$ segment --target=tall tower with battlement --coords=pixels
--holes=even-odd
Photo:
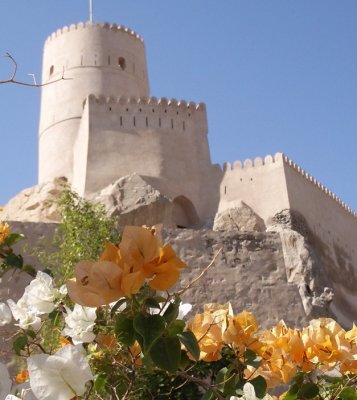
[[[66,80],[50,85],[44,86],[42,90],[40,123],[39,130],[39,182],[47,181],[56,176],[63,175],[72,181],[73,171],[73,155],[70,150],[74,146],[83,112],[83,105],[87,96],[91,94],[98,96],[131,96],[135,97],[148,96],[149,92],[145,49],[142,38],[131,30],[115,25],[95,25],[79,23],[59,30],[51,35],[45,42],[43,58],[43,68],[42,75],[44,84],[60,78],[64,74]]]
[[[218,201],[217,185],[221,175],[221,169],[211,164],[207,135],[207,120],[205,104],[150,97],[144,40],[133,31],[118,25],[81,23],[58,30],[45,41],[43,61],[43,83],[57,82],[42,87],[41,110],[39,133],[39,183],[45,182],[59,176],[66,176],[74,188],[82,195],[100,190],[115,180],[135,172],[151,179],[157,189],[172,199],[179,197],[191,203],[200,220],[204,220],[213,211],[212,203]],[[206,196],[210,188],[217,194]],[[64,80],[57,81],[63,76]]]

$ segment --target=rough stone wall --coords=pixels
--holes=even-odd
[[[195,311],[200,311],[200,304],[211,302],[231,302],[236,313],[244,309],[251,310],[263,326],[269,326],[282,318],[291,325],[300,326],[315,316],[333,316],[332,310],[333,298],[325,291],[326,283],[323,271],[325,267],[310,245],[301,234],[288,228],[277,227],[273,232],[216,232],[206,229],[199,230],[181,229],[164,229],[163,240],[171,242],[177,253],[190,267],[183,272],[179,286],[184,287],[197,276],[212,260],[217,252],[221,249],[220,253],[212,266],[197,284],[183,295],[183,300],[195,304]],[[41,239],[49,242],[56,224],[12,222],[12,230],[23,232],[28,239],[25,248],[26,252]],[[0,302],[9,297],[19,298],[28,279],[25,275],[13,277],[9,273],[0,284]],[[34,254],[26,259],[34,265],[43,268]],[[350,314],[348,326],[354,319]]]

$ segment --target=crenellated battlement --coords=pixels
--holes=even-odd
[[[85,29],[103,29],[110,30],[114,32],[123,32],[137,39],[143,43],[144,39],[137,33],[129,28],[122,25],[112,24],[106,22],[102,24],[98,23],[93,24],[90,22],[83,23],[82,21],[78,23],[69,25],[70,26],[65,26],[61,28],[49,35],[45,42],[45,46],[49,42],[56,39],[62,35],[72,31],[80,30]]]
[[[224,172],[237,170],[242,169],[248,169],[252,168],[265,166],[270,165],[276,163],[282,163],[284,157],[283,153],[277,152],[274,156],[270,155],[266,155],[264,158],[258,157],[257,156],[254,160],[250,159],[246,159],[242,162],[243,161],[238,160],[233,163],[233,166],[231,163],[227,162],[223,164],[223,170]]]
[[[251,171],[254,176],[254,168],[258,168],[266,166],[270,166],[273,164],[282,164],[286,165],[296,171],[307,180],[307,181],[315,186],[325,194],[332,199],[338,203],[343,209],[349,213],[354,217],[357,218],[357,213],[330,190],[302,168],[284,154],[278,151],[274,156],[268,155],[263,158],[257,156],[254,160],[250,159],[247,159],[242,162],[241,160],[236,161],[232,164],[228,162],[223,164],[223,170],[225,173],[234,172],[239,172],[239,170]]]
[[[284,164],[288,166],[296,171],[306,179],[307,181],[315,186],[325,194],[332,199],[338,203],[343,209],[349,213],[354,217],[357,218],[357,213],[330,190],[325,186],[318,181],[316,179],[284,154],[282,154],[283,158]]]
[[[123,106],[134,106],[139,107],[140,111],[140,105],[145,106],[151,106],[159,109],[166,110],[167,113],[174,112],[178,115],[177,113],[183,112],[187,113],[190,117],[190,113],[199,112],[206,112],[206,107],[204,103],[187,102],[183,100],[170,99],[170,100],[164,97],[160,98],[152,97],[138,97],[140,98],[121,96],[116,98],[112,97],[102,96],[97,96],[93,94],[88,95],[88,100],[93,103],[113,105],[111,104],[119,104]]]

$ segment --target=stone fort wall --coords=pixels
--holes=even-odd
[[[333,304],[334,311],[341,321],[347,322],[348,310],[353,309],[357,301],[357,297],[353,283],[357,278],[357,251],[356,247],[357,229],[357,214],[329,190],[280,152],[273,157],[269,156],[253,160],[237,161],[232,166],[228,163],[224,167],[224,175],[220,187],[220,195],[219,212],[235,206],[239,200],[243,201],[255,211],[259,216],[263,218],[267,226],[273,223],[272,216],[284,209],[290,209],[303,215],[307,223],[312,243],[327,267],[325,272],[327,281],[334,282],[334,289],[337,298],[342,300]]]
[[[195,207],[200,221],[204,221],[217,206],[219,181],[222,173],[219,167],[211,164],[207,135],[207,121],[205,105],[191,102],[143,97],[124,97],[116,98],[90,95],[85,102],[81,123],[74,147],[73,176],[73,187],[81,195],[100,190],[120,177],[134,173],[152,178],[154,187],[172,199],[184,195]]]

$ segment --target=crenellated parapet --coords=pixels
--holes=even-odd
[[[284,155],[278,151],[274,156],[270,155],[266,155],[264,158],[258,157],[254,159],[246,159],[243,161],[237,160],[232,164],[228,162],[223,164],[223,172],[239,170],[243,169],[246,170],[253,168],[260,167],[269,166],[276,163],[282,163]]]
[[[125,33],[137,39],[142,42],[144,42],[143,38],[137,33],[133,30],[129,28],[122,25],[112,24],[106,22],[102,24],[98,23],[93,24],[90,22],[83,23],[82,21],[78,23],[69,25],[70,26],[65,26],[52,33],[46,40],[45,44],[61,36],[62,35],[72,31],[75,31],[87,29],[102,29],[109,30],[113,32],[120,32]]]
[[[325,186],[322,184],[311,175],[293,161],[284,154],[282,154],[282,158],[284,162],[284,164],[291,168],[297,172],[306,179],[308,183],[313,185],[323,192],[327,196],[333,200],[337,203],[346,211],[354,217],[357,218],[357,214],[354,210],[341,200],[341,199]]]
[[[151,97],[131,97],[123,96],[119,97],[97,96],[91,94],[87,99],[88,103],[96,106],[95,109],[99,112],[103,120],[109,118],[114,125],[119,129],[139,130],[156,129],[158,132],[162,130],[175,133],[186,132],[202,134],[207,134],[207,127],[206,108],[204,103],[200,103],[188,102],[181,100]],[[96,114],[96,118],[99,119],[99,114]]]
[[[88,98],[90,102],[101,104],[119,104],[125,106],[149,106],[156,107],[165,111],[177,113],[184,112],[189,114],[194,112],[201,111],[206,112],[206,107],[204,102],[196,103],[192,101],[188,102],[184,100],[168,99],[164,97],[160,98],[152,97],[138,97],[140,98],[122,96],[118,97],[106,96],[97,96],[93,94],[89,94]]]

